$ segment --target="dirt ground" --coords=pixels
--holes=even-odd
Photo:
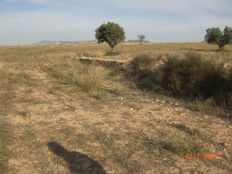
[[[109,93],[101,99],[96,98],[56,79],[50,76],[39,64],[46,64],[46,61],[37,63],[16,60],[13,56],[5,58],[1,53],[1,63],[18,71],[29,77],[32,83],[18,83],[10,90],[1,87],[1,98],[6,98],[6,94],[11,95],[11,99],[5,105],[1,104],[1,122],[8,122],[11,128],[9,148],[9,155],[4,173],[15,174],[64,174],[68,173],[87,174],[93,173],[100,174],[213,174],[232,174],[232,125],[230,121],[215,116],[188,110],[180,105],[179,101],[171,98],[156,96],[128,87],[123,88],[119,93]],[[209,153],[216,154],[217,158],[207,159],[194,157],[186,159],[186,153],[204,154]]]

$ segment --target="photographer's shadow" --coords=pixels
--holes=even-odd
[[[86,155],[82,154],[78,152],[71,152],[67,150],[57,142],[49,142],[48,144],[48,148],[56,155],[64,159],[67,163],[71,174],[106,174],[106,173],[102,166],[96,161],[90,158]]]

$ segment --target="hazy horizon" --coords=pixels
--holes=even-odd
[[[142,34],[146,35],[146,40],[154,42],[199,42],[203,41],[206,29],[210,27],[219,27],[222,29],[226,26],[231,26],[232,22],[232,0],[197,0],[193,1],[187,0],[165,0],[161,1],[155,0],[148,0],[144,1],[138,0],[96,0],[92,2],[89,0],[84,1],[76,0],[69,0],[65,1],[59,0],[0,0],[0,19],[1,23],[0,32],[0,45],[32,44],[42,41],[85,41],[94,40],[95,30],[100,24],[110,21],[118,23],[124,28],[127,40],[136,40],[138,34]]]
[[[96,41],[97,44],[97,41],[95,40],[81,40],[77,41],[73,40],[74,41],[70,40],[72,41],[66,40],[42,40],[40,41],[39,41],[31,43],[14,43],[4,44],[0,44],[0,46],[16,46],[37,45],[41,45],[39,44],[43,45],[43,44],[45,45],[59,43],[61,42],[62,45],[62,43],[65,44],[74,43],[79,44],[83,44],[90,42],[90,43]],[[151,44],[160,44],[164,43],[162,44],[168,43],[172,44],[177,43],[201,43],[204,41],[153,41],[145,40],[146,43],[146,41],[149,42]],[[137,41],[139,44],[139,40],[135,40],[137,39],[133,40],[124,40],[126,41],[121,43],[121,44],[130,42]],[[42,43],[44,42],[52,42],[50,43]],[[106,44],[107,46],[107,43],[103,43]]]

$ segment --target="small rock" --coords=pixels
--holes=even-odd
[[[217,150],[213,149],[212,148],[211,153],[216,153],[216,151]]]
[[[218,145],[224,148],[225,147],[227,146],[227,143],[225,142],[219,142]]]

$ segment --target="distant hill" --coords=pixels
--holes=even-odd
[[[58,42],[43,40],[45,41],[41,41],[34,44],[38,45],[48,45],[57,43]]]
[[[37,45],[55,45],[70,44],[93,44],[98,42],[96,40],[82,41],[55,41],[43,40],[45,41],[41,41],[34,44]],[[138,40],[129,40],[125,41],[125,43],[136,43],[141,41]],[[145,43],[150,43],[150,41],[144,40],[146,41],[142,41]]]
[[[87,44],[88,42],[88,44],[92,43],[96,43],[96,41],[95,40],[85,41],[55,41],[43,40],[45,41],[41,41],[34,44],[37,45],[55,45],[70,44]]]

